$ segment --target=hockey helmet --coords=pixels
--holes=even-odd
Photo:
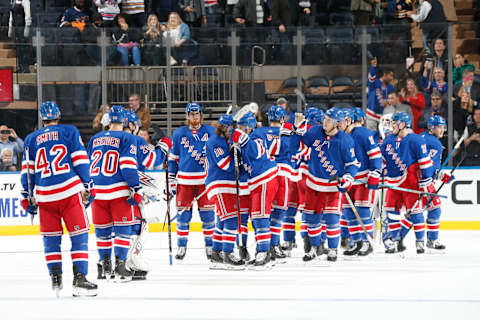
[[[111,123],[123,123],[125,119],[126,112],[124,108],[122,106],[118,105],[112,105],[109,111],[109,118]]]
[[[233,116],[229,114],[222,114],[219,119],[217,123],[219,125],[223,125],[227,127],[233,126]]]
[[[186,111],[187,117],[190,112],[198,112],[202,113],[202,109],[201,105],[195,102],[190,102],[192,103],[188,103],[186,107]]]
[[[251,112],[249,111],[238,120],[237,124],[240,125],[254,129],[256,128],[256,120],[255,115]]]
[[[319,110],[318,108],[314,107],[308,107],[305,113],[305,118],[310,121],[314,121],[314,119],[316,116]]]
[[[430,129],[433,127],[442,125],[445,126],[447,125],[446,120],[442,117],[438,115],[434,115],[429,118],[427,123],[427,127]]]
[[[42,104],[39,110],[41,119],[44,120],[56,120],[60,118],[60,110],[58,105],[53,101],[47,101],[43,103]]]
[[[354,109],[350,108],[345,108],[340,110],[344,113],[344,117],[345,119],[349,119],[353,121],[354,121]]]
[[[405,123],[406,128],[411,128],[411,118],[409,114],[405,112],[396,112],[392,117],[392,121],[403,122]]]
[[[284,108],[282,106],[278,105],[273,105],[268,111],[268,120],[270,121],[274,121],[278,122],[280,121],[282,117],[286,118],[286,112]]]
[[[138,117],[138,115],[134,112],[130,110],[125,110],[127,120],[125,126],[127,126],[128,127],[130,123],[132,123],[136,126],[134,127],[141,127],[141,122]]]
[[[366,118],[366,115],[362,108],[357,107],[353,109],[353,121],[356,122],[360,122],[361,120]]]
[[[345,117],[345,113],[337,108],[336,107],[332,107],[325,112],[325,117],[327,117],[333,119],[335,122],[340,123]]]

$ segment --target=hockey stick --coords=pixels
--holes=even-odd
[[[444,168],[452,156],[456,149],[457,150],[459,148],[463,141],[466,137],[467,134],[464,134],[455,145],[454,147],[442,164],[438,171],[439,172]],[[463,159],[460,161],[463,162]]]
[[[383,184],[379,184],[379,187],[392,189],[395,190],[400,191],[417,194],[427,196],[444,198],[448,198],[448,196],[443,195],[439,195],[435,193],[426,192],[418,190],[404,188],[402,187],[395,186]]]
[[[307,103],[305,95],[297,88],[295,88],[294,93],[299,97],[303,104],[303,108],[305,112],[306,110]]]
[[[166,159],[164,163],[165,172],[166,176],[166,192],[167,208],[166,215],[168,219],[168,232],[169,252],[169,264],[171,265],[173,264],[172,255],[172,243],[171,226],[170,205],[170,192],[168,166],[168,160]]]
[[[34,199],[31,188],[31,183],[30,168],[30,164],[29,149],[27,146],[25,149],[25,159],[27,163],[27,179],[28,197],[28,201],[30,205],[33,205],[34,203]],[[37,210],[36,210],[32,213],[30,213],[31,226],[32,225],[33,225],[34,220],[34,216],[37,214]]]
[[[379,210],[380,222],[380,227],[378,230],[378,222],[376,222],[377,229],[376,236],[380,240],[378,241],[380,244],[382,237],[383,239],[383,226],[384,220],[383,222],[384,216],[384,207],[385,193],[385,189],[383,188],[382,187],[381,192],[379,206],[380,206]],[[382,170],[382,185],[384,182],[384,178],[385,180],[384,174],[384,170]],[[380,233],[380,237],[378,237],[378,233]]]
[[[239,173],[239,167],[238,154],[238,150],[234,148],[233,152],[234,154],[235,175],[236,183],[236,193],[237,213],[238,227],[237,227],[239,238],[239,243],[241,247],[246,246],[243,242],[241,223],[240,204],[240,200]]]
[[[184,208],[174,216],[171,220],[171,222],[175,221],[182,213],[188,209],[191,209],[193,205],[193,201],[197,201],[206,194],[207,190],[206,188],[199,196],[195,197],[194,198],[190,204],[186,207]],[[163,233],[164,228],[163,226],[162,231]]]

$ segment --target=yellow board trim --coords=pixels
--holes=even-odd
[[[0,226],[0,236],[27,235],[39,235],[40,233],[38,225],[32,226],[24,225],[19,226]],[[480,231],[480,221],[442,221],[440,225],[440,230],[469,230]],[[163,223],[149,224],[149,232],[167,232],[167,224],[163,228]],[[190,232],[201,232],[201,222],[192,222],[190,226]],[[176,223],[172,223],[172,232],[176,232]],[[296,230],[299,231],[300,229],[300,224],[298,221],[296,225]],[[254,230],[249,222],[249,230],[252,231]],[[92,234],[94,229],[92,225],[90,232]],[[64,227],[64,234],[68,233]]]

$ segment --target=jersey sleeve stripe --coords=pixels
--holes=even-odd
[[[229,155],[218,162],[218,166],[222,169],[224,170],[228,170],[230,166],[231,158],[231,156]]]
[[[149,154],[143,162],[142,164],[147,168],[147,169],[152,167],[155,162],[156,155],[155,152],[151,151],[150,150]]]

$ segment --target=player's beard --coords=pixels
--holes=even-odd
[[[197,119],[199,120],[195,119],[188,119],[188,123],[190,127],[198,129],[200,127],[202,119],[200,118]]]

